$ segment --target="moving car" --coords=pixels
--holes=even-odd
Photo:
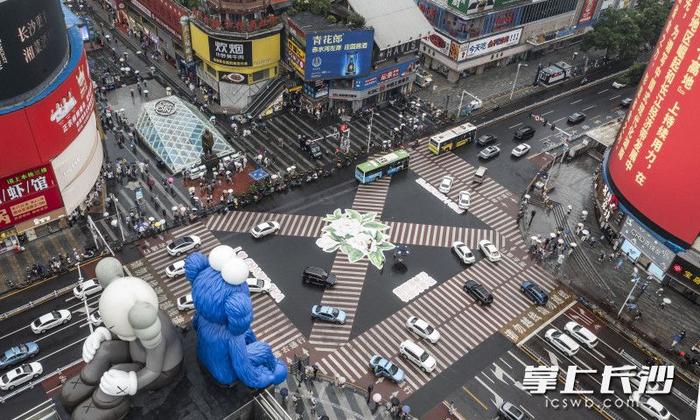
[[[481,100],[477,99],[473,99],[473,100],[469,102],[469,107],[472,112],[477,110],[481,108],[483,106],[483,102]]]
[[[545,306],[548,301],[548,296],[546,292],[536,284],[530,281],[525,280],[521,285],[521,290],[531,301],[537,305],[541,306]]]
[[[92,324],[94,326],[98,326],[102,324],[102,319],[100,314],[99,311],[95,310],[88,317],[88,322]]]
[[[201,240],[198,236],[194,235],[187,235],[180,238],[174,240],[170,242],[167,246],[167,251],[169,255],[174,256],[179,256],[186,252],[201,246]]]
[[[530,145],[525,143],[521,143],[516,146],[516,147],[512,149],[511,155],[514,157],[518,158],[523,156],[528,153],[531,149]]]
[[[633,100],[633,99],[628,97],[621,100],[620,105],[623,108],[627,108],[632,104]]]
[[[247,283],[250,293],[269,293],[271,289],[271,282],[269,279],[247,278]]]
[[[561,351],[569,356],[573,356],[580,350],[580,345],[574,341],[571,337],[553,328],[547,330],[545,334],[545,338],[555,347]]]
[[[323,321],[339,324],[344,324],[346,320],[346,313],[342,310],[334,307],[322,305],[313,305],[311,309],[311,318]]]
[[[467,245],[460,241],[455,241],[452,245],[452,250],[460,259],[464,264],[471,264],[475,262],[475,257],[474,255]]]
[[[567,118],[567,122],[571,124],[577,124],[582,122],[586,119],[586,115],[584,113],[580,112],[576,112],[572,114]]]
[[[428,341],[432,344],[436,344],[439,340],[441,336],[438,330],[433,327],[423,320],[414,316],[410,316],[406,322],[406,326],[408,330],[414,333],[420,337]]]
[[[410,340],[405,340],[400,345],[400,353],[402,357],[409,360],[423,370],[424,372],[429,373],[435,369],[436,365],[436,360],[429,353],[414,342]]]
[[[633,392],[629,399],[632,402],[636,403],[639,408],[654,419],[659,420],[667,420],[671,418],[671,413],[658,401],[652,397],[645,395],[640,395],[639,393]]]
[[[526,126],[521,127],[516,130],[514,134],[514,138],[518,140],[526,140],[533,137],[535,133],[535,129],[530,126],[524,125]]]
[[[73,293],[76,298],[79,299],[93,295],[102,291],[102,287],[97,279],[93,278],[80,283],[75,287],[73,289]]]
[[[478,245],[480,249],[484,254],[488,260],[492,262],[496,262],[501,260],[501,255],[496,246],[488,239],[483,240],[479,241]]]
[[[6,373],[0,377],[0,389],[5,391],[14,389],[14,388],[40,376],[43,372],[43,366],[38,362],[31,362],[18,367]]]
[[[258,239],[269,235],[278,232],[280,228],[280,224],[275,221],[270,221],[259,224],[252,228],[250,232],[253,238]]]
[[[165,270],[166,276],[169,278],[173,278],[185,274],[185,260],[179,260],[168,266]]]
[[[41,316],[30,324],[32,331],[36,334],[40,334],[45,332],[48,330],[60,325],[68,323],[71,319],[72,315],[70,311],[66,309],[61,309],[59,310],[50,312]]]
[[[616,81],[615,80],[612,84],[612,87],[615,89],[621,89],[627,86],[626,85],[626,84]]]
[[[574,321],[571,321],[566,324],[564,329],[574,338],[578,341],[585,345],[589,348],[593,348],[598,344],[598,339],[596,335],[586,328]]]
[[[12,347],[5,351],[0,357],[0,369],[4,369],[22,362],[36,355],[40,351],[38,346],[35,342],[31,342]]]
[[[191,293],[183,296],[180,296],[177,300],[177,307],[179,311],[185,311],[192,310],[194,309],[194,305],[192,295]]]
[[[493,295],[483,286],[475,280],[467,280],[463,286],[464,290],[468,293],[482,306],[489,305],[493,302]]]
[[[405,378],[405,375],[404,371],[387,359],[378,355],[373,355],[369,362],[369,367],[377,377],[384,377],[396,383],[402,382]]]
[[[480,159],[487,160],[492,158],[496,156],[500,153],[500,148],[497,146],[493,145],[485,148],[480,152],[478,156]]]
[[[645,372],[640,369],[635,376],[629,378],[631,383],[633,386],[632,392],[640,391],[643,393],[647,391],[651,391],[657,394],[661,390],[661,386],[659,382],[651,382],[647,381],[644,390],[640,390],[641,383],[643,376],[649,376],[649,371]]]
[[[327,287],[333,287],[336,283],[336,276],[332,274],[327,272],[323,269],[319,267],[309,266],[304,269],[302,277],[304,283],[318,286]]]
[[[458,206],[459,208],[464,210],[468,210],[470,205],[470,196],[469,192],[465,191],[461,191],[458,196]]]
[[[480,146],[484,146],[493,143],[497,141],[497,137],[493,135],[489,134],[485,134],[480,136],[479,136],[477,140],[477,144]]]
[[[504,401],[499,408],[499,416],[507,420],[523,420],[527,419],[526,415],[521,409],[509,402]]]
[[[441,193],[446,194],[450,192],[454,179],[453,177],[449,176],[444,176],[438,188]]]

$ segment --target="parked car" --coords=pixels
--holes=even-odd
[[[280,224],[275,221],[269,221],[267,222],[261,223],[252,228],[250,232],[253,238],[258,239],[269,235],[278,232],[280,228]]]
[[[510,402],[504,401],[499,408],[499,416],[507,420],[526,420],[527,418],[524,412],[519,408]]]
[[[449,176],[444,176],[438,188],[441,193],[446,194],[450,192],[454,179],[453,177]]]
[[[481,100],[477,99],[473,99],[473,100],[469,102],[469,108],[472,112],[477,110],[481,108],[483,106],[483,102]]]
[[[311,309],[311,318],[317,320],[339,324],[344,324],[346,320],[346,313],[342,310],[334,307],[323,305],[313,305]]]
[[[31,341],[24,344],[12,347],[5,351],[0,357],[0,369],[5,369],[9,367],[20,363],[36,355],[39,351],[39,346],[34,342]]]
[[[470,206],[470,197],[471,199],[469,192],[465,191],[461,191],[458,196],[458,206],[459,208],[464,210],[468,210]]]
[[[477,144],[480,146],[484,146],[493,143],[497,141],[497,137],[491,134],[484,134],[480,136],[479,136],[477,140]]]
[[[671,418],[671,413],[658,401],[652,397],[645,395],[641,395],[638,393],[632,393],[629,398],[629,401],[635,403],[643,411],[654,419],[659,420],[667,420]]]
[[[588,329],[582,326],[575,321],[571,321],[566,324],[564,329],[574,338],[581,343],[585,345],[589,348],[593,348],[598,344],[598,340],[597,336]]]
[[[43,373],[43,368],[40,362],[32,362],[20,366],[0,376],[0,389],[5,391],[12,390],[18,386],[37,378]]]
[[[500,154],[500,149],[498,146],[492,145],[485,148],[480,152],[478,156],[479,158],[484,160],[488,160]]]
[[[623,108],[627,108],[632,104],[633,100],[633,99],[628,97],[621,100],[620,105]]]
[[[63,324],[67,324],[71,319],[72,315],[70,311],[66,309],[62,309],[50,312],[41,316],[31,323],[30,326],[32,330],[35,334],[39,334]]]
[[[400,345],[400,353],[402,357],[409,360],[423,370],[424,372],[429,373],[435,369],[436,365],[436,359],[425,350],[419,346],[414,342],[410,340],[405,340]]]
[[[82,299],[89,296],[96,294],[102,291],[102,287],[97,279],[93,278],[82,282],[73,288],[73,292],[74,296],[78,299]]]
[[[467,245],[460,241],[455,241],[452,245],[452,250],[464,264],[471,264],[476,261],[475,256],[472,252]]]
[[[536,284],[530,281],[524,281],[521,285],[521,290],[528,298],[530,300],[537,305],[541,306],[545,306],[548,301],[548,296],[546,292]]]
[[[179,311],[184,311],[193,310],[194,308],[193,298],[191,293],[181,296],[177,299],[177,307]]]
[[[626,85],[626,84],[616,81],[615,80],[612,84],[612,87],[615,89],[621,89],[627,86]]]
[[[586,119],[586,115],[584,113],[580,112],[575,112],[568,117],[567,120],[568,123],[574,125],[572,124],[577,124],[582,122]]]
[[[336,276],[319,267],[309,266],[304,269],[302,277],[304,283],[307,284],[325,287],[331,287],[335,285],[337,280]]]
[[[198,236],[194,235],[187,235],[180,238],[174,240],[170,242],[167,246],[167,251],[169,255],[174,256],[179,256],[193,249],[197,248],[201,246],[201,240]]]
[[[247,283],[250,293],[269,293],[271,289],[271,281],[268,279],[252,278],[248,278]]]
[[[533,137],[535,133],[535,129],[530,126],[526,125],[517,129],[514,134],[514,138],[521,141],[529,139]]]
[[[396,383],[400,383],[405,379],[405,375],[404,371],[390,361],[388,359],[378,355],[374,355],[370,358],[369,367],[377,377],[384,377]]]
[[[489,261],[494,262],[500,261],[502,257],[497,247],[488,239],[483,240],[479,241],[478,245],[480,249],[484,254]]]
[[[482,306],[489,305],[493,302],[493,297],[492,293],[479,283],[474,280],[467,280],[463,287],[465,291],[469,294]]]
[[[518,158],[523,156],[528,153],[531,149],[530,145],[526,143],[521,143],[516,146],[516,147],[512,149],[511,155],[514,157]]]
[[[436,344],[439,340],[441,336],[438,330],[433,327],[425,321],[415,316],[410,316],[406,322],[406,326],[408,330],[414,333],[420,337],[428,341],[432,344]]]
[[[185,274],[185,260],[179,260],[170,265],[166,267],[165,271],[167,278],[174,278]]]
[[[566,334],[561,332],[554,328],[552,328],[547,330],[545,334],[545,338],[555,347],[561,351],[569,356],[573,356],[580,350],[580,345],[573,340],[573,339]]]

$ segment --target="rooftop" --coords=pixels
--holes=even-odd
[[[292,20],[304,33],[308,33],[321,30],[344,28],[349,26],[341,23],[330,23],[325,17],[316,15],[307,11],[304,11],[288,17],[288,19]]]
[[[375,29],[374,40],[379,49],[383,50],[407,43],[413,40],[422,38],[432,33],[433,28],[422,13],[413,0],[393,0],[389,1],[367,0],[347,0],[353,10],[365,18],[366,26],[371,26]],[[397,26],[397,22],[402,23]]]

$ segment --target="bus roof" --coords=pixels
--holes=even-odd
[[[402,149],[398,149],[390,153],[374,159],[369,160],[358,165],[357,164],[357,168],[363,172],[367,172],[377,168],[383,166],[387,165],[402,159],[408,158],[409,154],[406,150]]]
[[[441,133],[435,135],[430,138],[430,140],[439,143],[453,138],[464,134],[471,131],[476,130],[476,126],[470,123],[466,123],[459,126],[454,127]]]

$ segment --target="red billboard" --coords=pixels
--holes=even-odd
[[[0,178],[0,231],[19,223],[63,207],[61,196],[57,182],[50,163],[8,176]]]
[[[700,179],[697,159],[700,154],[700,143],[697,139],[700,128],[700,118],[696,115],[700,102],[700,86],[693,85],[700,70],[700,37],[697,32],[700,24],[700,0],[677,2],[670,13],[669,21],[663,31],[639,88],[629,113],[608,158],[608,169],[609,179],[621,202],[638,214],[639,218],[686,244],[692,244],[700,231],[700,197],[698,190]]]
[[[578,23],[584,23],[590,21],[593,17],[595,13],[597,4],[597,0],[586,0],[583,5]]]
[[[5,140],[0,142],[3,146],[3,151],[0,155],[0,177],[21,171],[28,167],[37,166],[52,159],[62,152],[77,136],[82,131],[94,109],[94,96],[85,53],[84,51],[78,63],[69,76],[44,98],[33,104],[11,113],[0,116],[0,138]]]

